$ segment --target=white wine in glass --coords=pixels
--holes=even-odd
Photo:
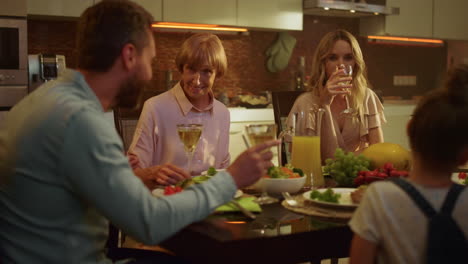
[[[180,139],[184,145],[184,148],[187,155],[188,161],[188,172],[190,173],[192,172],[192,168],[191,168],[193,156],[194,152],[202,133],[203,127],[203,125],[199,124],[178,124],[177,127],[177,131]]]
[[[267,141],[276,139],[277,128],[276,124],[258,124],[254,125],[246,125],[246,133],[252,146],[257,145],[263,143]],[[265,204],[269,204],[274,203],[279,201],[276,198],[269,196],[265,189],[263,182],[260,182],[260,187],[261,185],[262,192],[261,196],[254,201],[261,205]],[[259,180],[262,181],[262,179]]]
[[[351,65],[340,64],[339,69],[344,69],[345,76],[352,77],[353,73],[353,66]],[[347,93],[345,96],[346,105],[346,109],[345,109],[340,113],[343,114],[347,114],[351,115],[354,114],[355,110],[349,106],[349,96]],[[348,82],[344,82],[341,84],[347,85],[351,83],[352,82],[346,81]]]
[[[246,128],[246,133],[249,139],[251,145],[254,146],[265,142],[268,141],[276,139],[276,132],[277,134],[276,124],[257,124],[255,125],[247,125]]]

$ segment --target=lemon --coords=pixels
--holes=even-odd
[[[388,162],[392,163],[397,170],[409,170],[411,165],[411,156],[409,151],[398,144],[385,142],[381,143],[374,144],[370,146],[362,152],[364,156],[371,160],[372,169],[383,167],[384,164]]]

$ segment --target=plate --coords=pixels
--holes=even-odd
[[[452,177],[451,178],[453,182],[464,185],[464,180],[460,179],[459,180],[458,174],[459,176],[459,172],[455,172],[457,173],[452,173]]]
[[[324,207],[328,207],[338,209],[353,209],[357,208],[358,204],[353,203],[350,196],[351,192],[355,191],[357,189],[355,188],[330,188],[332,189],[334,193],[338,193],[342,195],[339,199],[338,203],[334,203],[321,201],[309,198],[312,192],[313,191],[308,191],[303,194],[303,197],[305,201],[317,205]],[[323,192],[327,190],[328,189],[324,188],[323,189],[319,189],[316,191]]]
[[[164,189],[158,188],[155,189],[151,192],[153,196],[158,197],[163,197],[164,195]]]
[[[238,189],[235,194],[234,197],[236,199],[242,197],[244,193],[243,192],[243,191]]]
[[[163,197],[164,195],[164,189],[160,188],[157,188],[152,191],[152,195],[156,197]],[[238,198],[242,197],[244,193],[243,192],[242,190],[237,190],[234,196],[235,199]]]

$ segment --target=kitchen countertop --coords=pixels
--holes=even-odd
[[[274,122],[274,115],[273,108],[260,108],[250,109],[241,107],[238,107],[234,108],[227,108],[230,112],[231,120],[231,122],[241,122],[262,121],[270,121]]]

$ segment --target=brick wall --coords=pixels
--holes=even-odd
[[[225,48],[228,58],[228,71],[226,75],[215,83],[215,92],[226,91],[231,94],[241,91],[289,90],[294,88],[294,77],[300,56],[304,56],[306,60],[306,73],[311,70],[310,62],[314,51],[321,37],[329,31],[339,28],[344,28],[358,36],[359,19],[304,16],[304,31],[289,31],[297,40],[288,68],[280,72],[273,73],[267,72],[265,51],[273,44],[277,37],[277,32],[269,31],[250,31],[248,35],[238,35],[218,34]],[[359,37],[368,68],[369,78],[373,87],[382,91],[383,95],[395,95],[409,98],[414,95],[420,95],[438,86],[446,67],[447,47],[421,47],[409,46],[368,44],[365,38]],[[76,66],[75,41],[76,21],[32,20],[28,20],[28,49],[30,54],[38,52],[64,54],[67,59],[67,66],[72,68]],[[166,80],[167,70],[172,71],[174,80],[179,76],[175,66],[174,59],[179,48],[184,40],[193,33],[159,32],[155,34],[158,63],[154,67],[154,77],[152,90],[164,90],[166,86]],[[417,87],[393,86],[393,75],[416,75],[418,79]]]

